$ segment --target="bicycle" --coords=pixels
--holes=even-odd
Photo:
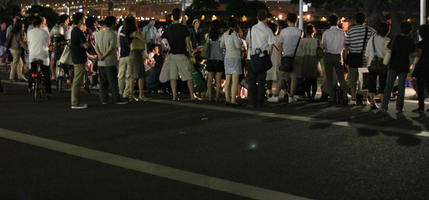
[[[41,67],[42,61],[38,60],[36,62],[35,60],[37,66],[36,73],[32,72],[31,76],[33,80],[31,90],[32,97],[34,102],[37,102],[43,99],[49,100],[49,96],[47,92],[47,88],[45,87],[46,83],[45,82],[45,78],[42,72],[41,71]]]

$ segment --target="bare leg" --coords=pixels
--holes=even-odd
[[[236,104],[237,104],[236,100],[236,96],[238,88],[239,75],[235,74],[233,75],[232,76],[232,87],[231,92],[232,90],[231,99],[231,103]]]
[[[225,94],[226,102],[229,103],[231,102],[231,83],[232,75],[228,74],[226,76],[225,89]]]
[[[129,88],[130,92],[129,93],[129,97],[130,101],[134,101],[136,100],[135,95],[134,89],[135,85],[135,79],[131,78],[129,78]]]
[[[214,72],[210,72],[208,73],[207,88],[208,98],[209,102],[211,102],[213,98],[212,93],[212,82],[215,74]],[[216,90],[217,92],[217,87]]]
[[[220,97],[221,84],[222,74],[223,74],[222,72],[218,72],[217,74],[216,72],[216,102],[218,102]]]
[[[144,101],[147,100],[145,96],[144,95],[144,90],[143,92],[144,88],[144,78],[140,78],[138,79],[139,95],[139,99]]]
[[[172,100],[174,101],[178,100],[177,93],[177,80],[170,80],[171,89],[172,89],[173,96]]]
[[[194,89],[193,80],[191,79],[186,81],[188,82],[187,83],[190,95],[190,99],[191,101],[195,99],[194,94]]]

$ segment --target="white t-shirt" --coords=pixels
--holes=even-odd
[[[46,30],[38,28],[33,28],[33,29],[29,31],[27,37],[28,41],[29,55],[30,62],[34,61],[32,60],[34,59],[38,59],[43,60],[43,65],[48,66],[49,66],[49,53],[48,42],[50,38],[48,32],[46,32]]]
[[[256,53],[256,49],[259,48],[263,51],[268,50],[270,45],[271,45],[275,44],[274,35],[271,29],[262,22],[258,22],[258,24],[254,25],[249,31],[247,35],[246,40],[249,44],[248,46],[249,46],[250,55],[255,55]],[[250,41],[250,34],[252,38],[252,41]],[[251,29],[251,34],[250,32]]]
[[[287,56],[293,55],[297,46],[299,39],[300,37],[301,39],[302,34],[301,30],[296,27],[287,27],[280,32],[279,39],[280,41],[278,42],[282,43],[283,50],[283,54],[284,56],[289,55]],[[296,56],[300,56],[302,55],[301,46],[301,41],[300,43],[297,50]]]

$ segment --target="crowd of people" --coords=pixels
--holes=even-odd
[[[371,109],[386,113],[394,89],[397,89],[396,111],[402,112],[404,108],[405,87],[409,76],[413,76],[420,107],[412,111],[423,114],[429,79],[429,25],[423,25],[417,30],[421,40],[416,43],[412,36],[413,30],[412,24],[405,21],[400,24],[400,33],[392,36],[390,22],[381,22],[374,28],[367,25],[365,16],[362,12],[355,16],[353,25],[347,30],[342,29],[338,15],[332,14],[328,20],[330,28],[324,31],[321,38],[317,37],[316,27],[308,22],[302,30],[297,26],[298,16],[293,13],[288,13],[286,23],[271,21],[268,11],[260,10],[257,15],[257,22],[247,27],[242,26],[236,18],[231,17],[226,21],[213,20],[205,31],[200,27],[201,23],[198,19],[193,20],[191,29],[182,22],[182,11],[176,8],[172,12],[173,23],[158,26],[153,18],[146,26],[140,26],[135,16],[129,15],[119,25],[116,17],[110,16],[101,21],[77,12],[70,18],[66,15],[61,15],[57,24],[49,31],[45,18],[37,15],[30,17],[29,24],[18,16],[14,17],[11,25],[7,28],[5,22],[0,23],[0,54],[4,60],[11,56],[10,73],[9,79],[13,81],[28,80],[28,91],[31,92],[34,79],[27,74],[36,73],[39,65],[45,79],[47,93],[51,93],[51,81],[56,80],[59,66],[73,65],[66,70],[71,78],[71,109],[84,109],[89,106],[79,100],[80,92],[86,71],[93,76],[92,84],[98,86],[101,104],[125,104],[131,102],[148,102],[147,92],[170,94],[173,101],[179,101],[183,93],[188,93],[190,101],[206,100],[210,102],[221,102],[222,91],[228,106],[242,106],[238,98],[247,98],[247,107],[263,107],[266,102],[275,103],[282,101],[293,103],[301,99],[311,102],[318,100],[328,101],[333,104],[368,105]],[[381,105],[377,104],[376,98],[381,99]],[[71,60],[67,64],[61,60]],[[320,90],[322,95],[315,96]]]

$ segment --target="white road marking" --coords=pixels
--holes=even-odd
[[[191,172],[144,161],[109,153],[91,149],[75,145],[21,133],[0,128],[0,138],[2,138],[35,146],[54,151],[60,152],[78,157],[87,159],[114,166],[132,170],[181,182],[211,189],[232,194],[234,195],[261,200],[271,200],[275,199],[288,200],[308,200],[308,198],[298,196],[262,188],[254,186],[205,175]]]
[[[356,123],[344,121],[340,121],[325,119],[321,119],[310,117],[285,114],[281,114],[266,112],[262,112],[258,111],[241,109],[237,108],[223,107],[190,103],[174,102],[169,100],[151,99],[151,102],[181,106],[193,108],[199,108],[211,110],[228,112],[258,116],[265,117],[292,120],[306,122],[326,124],[338,126],[354,128],[371,129],[383,132],[393,132],[397,133],[408,134],[425,137],[429,137],[429,131],[427,130],[417,131],[417,130],[397,128],[393,127],[388,127],[365,124],[360,123]]]

